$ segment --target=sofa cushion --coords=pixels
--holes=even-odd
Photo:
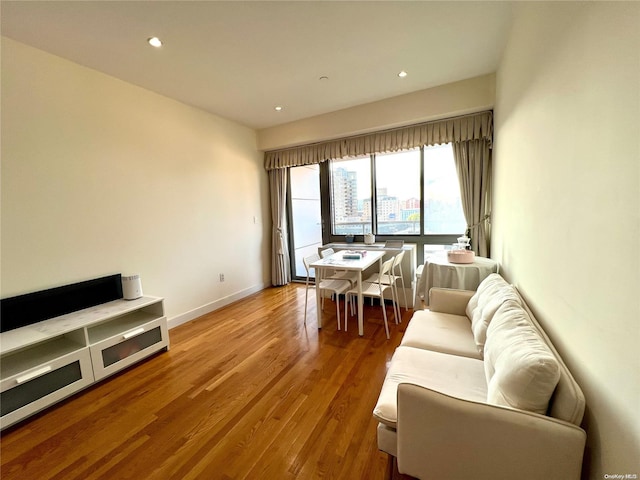
[[[519,302],[507,301],[498,308],[487,330],[484,362],[488,388],[487,403],[526,410],[541,414],[546,414],[549,401],[560,377],[560,368],[556,358],[536,329],[532,326],[530,318]]]
[[[438,287],[432,287],[429,291],[429,310],[433,312],[439,312],[465,316],[468,302],[475,293],[475,291]]]
[[[445,394],[463,399],[480,402],[485,402],[487,397],[487,387],[483,364],[481,360],[404,346],[399,346],[395,351],[378,399],[373,414],[379,421],[392,428],[396,428],[397,416],[397,388],[399,383],[410,383],[425,387]]]
[[[401,345],[474,358],[481,358],[472,333],[470,320],[465,316],[456,315],[425,310],[421,310],[414,313],[403,336]]]
[[[483,356],[487,329],[495,313],[502,303],[509,300],[519,303],[519,298],[514,288],[510,285],[497,273],[493,273],[483,280],[478,287],[476,292],[469,301],[466,308],[466,313],[471,322],[471,326],[474,338],[479,352]]]

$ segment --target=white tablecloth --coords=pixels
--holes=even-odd
[[[422,309],[428,306],[428,292],[433,287],[440,287],[461,289],[468,290],[476,290],[481,281],[489,275],[498,271],[498,263],[491,259],[477,256],[472,264],[453,264],[448,261],[445,253],[441,254],[436,254],[428,257],[417,285],[414,306],[414,310]]]

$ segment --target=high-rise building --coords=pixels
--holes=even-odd
[[[395,196],[382,195],[378,195],[377,200],[376,208],[378,220],[380,222],[387,221],[391,220],[392,221],[399,219],[400,215],[400,206],[398,198]]]
[[[335,220],[340,221],[346,221],[358,217],[357,176],[357,172],[352,171],[348,171],[340,167],[334,170],[332,177],[333,202],[333,208]]]

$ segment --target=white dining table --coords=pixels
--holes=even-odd
[[[322,316],[321,295],[319,287],[319,279],[323,278],[323,271],[339,269],[353,271],[357,272],[358,310],[358,323],[359,335],[363,336],[364,332],[363,323],[363,307],[362,282],[362,275],[363,271],[378,261],[381,266],[385,251],[368,251],[359,259],[342,258],[349,251],[338,251],[331,255],[310,264],[310,268],[314,268],[316,273],[316,304],[317,322],[318,328],[322,328]]]

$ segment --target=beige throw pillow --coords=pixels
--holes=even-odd
[[[519,303],[520,301],[515,289],[510,285],[498,274],[493,273],[482,281],[477,290],[467,304],[466,313],[471,322],[471,326],[475,342],[479,351],[483,356],[486,339],[486,331],[494,315],[498,309],[504,302],[509,300]]]
[[[516,408],[546,415],[549,401],[560,378],[560,369],[557,360],[536,329],[532,326],[528,315],[519,303],[508,301],[501,305],[496,312],[488,328],[484,362],[488,388],[487,403]]]

